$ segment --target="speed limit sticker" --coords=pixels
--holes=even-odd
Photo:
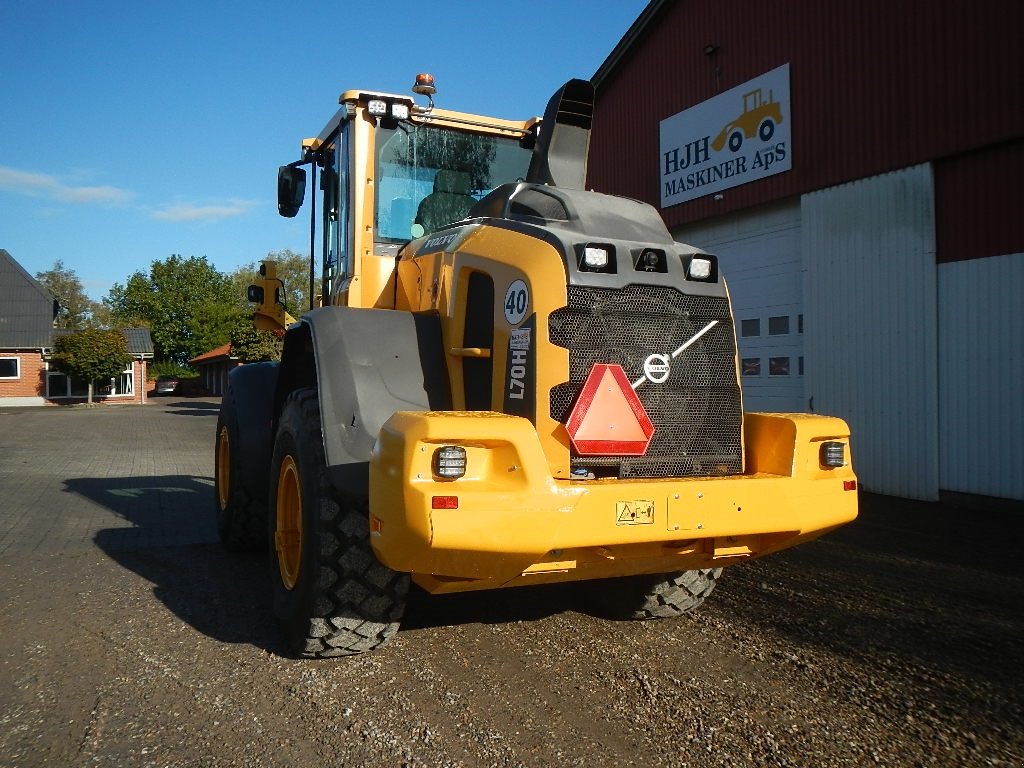
[[[517,325],[522,322],[526,315],[530,300],[528,287],[523,280],[515,280],[506,291],[504,302],[504,312],[506,320],[510,325]]]

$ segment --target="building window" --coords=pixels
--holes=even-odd
[[[790,373],[790,357],[771,357],[769,360],[769,376],[788,376]]]
[[[789,334],[789,316],[776,316],[769,318],[769,335],[785,335]]]
[[[117,379],[117,394],[124,395],[134,395],[134,369],[131,363],[128,367]]]
[[[73,378],[59,372],[47,372],[47,398],[87,397],[88,391],[88,387],[87,382],[77,378]]]
[[[760,336],[760,320],[756,318],[754,319],[741,320],[741,337],[753,337]]]
[[[16,357],[2,357],[0,360],[0,379],[20,379],[20,359]]]
[[[800,356],[798,359],[798,374],[803,377],[804,374],[804,357]]]
[[[742,376],[759,376],[761,372],[761,367],[760,358],[742,358]]]
[[[88,383],[81,379],[69,377],[62,373],[54,371],[47,371],[47,398],[53,399],[66,398],[84,398],[88,396]],[[127,369],[118,376],[103,382],[94,382],[94,397],[129,396],[134,395],[134,365],[130,363]]]

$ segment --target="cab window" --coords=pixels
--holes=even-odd
[[[498,185],[525,178],[532,154],[516,138],[482,135],[431,126],[417,126],[401,123],[396,127],[380,127],[377,134],[376,185],[377,194],[375,238],[378,242],[404,242],[464,218],[472,205]]]

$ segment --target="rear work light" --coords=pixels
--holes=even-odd
[[[577,267],[582,272],[615,274],[616,270],[616,260],[615,249],[613,245],[604,243],[588,243],[576,246]]]
[[[603,246],[592,246],[588,245],[584,249],[583,257],[581,266],[587,269],[596,271],[601,270],[607,267],[610,261],[609,250]]]
[[[691,280],[700,281],[705,281],[710,279],[712,274],[712,262],[709,258],[694,256],[689,263],[687,271],[687,278]]]
[[[373,99],[367,102],[367,110],[372,115],[379,116],[383,116],[387,114],[387,104],[385,101],[378,99]]]
[[[433,474],[441,479],[454,480],[463,477],[466,472],[467,459],[465,448],[458,446],[443,446],[434,451],[432,465]]]
[[[843,442],[829,441],[821,444],[819,451],[819,460],[822,467],[829,468],[837,468],[845,466],[845,446]]]

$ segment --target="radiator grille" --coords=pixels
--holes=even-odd
[[[565,424],[591,367],[596,363],[619,364],[632,382],[642,377],[644,360],[653,353],[670,354],[712,321],[718,323],[672,361],[668,380],[658,385],[646,380],[635,390],[656,430],[646,453],[643,457],[572,457],[572,466],[586,468],[599,475],[627,478],[650,478],[738,474],[742,471],[741,438],[742,421],[740,392],[735,369],[735,337],[727,299],[719,297],[687,296],[671,287],[630,285],[618,290],[569,285],[567,306],[549,316],[550,342],[570,350],[570,381],[551,389],[550,415]]]

